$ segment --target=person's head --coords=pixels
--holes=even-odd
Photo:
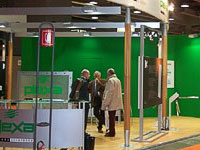
[[[90,74],[89,70],[85,69],[83,69],[81,73],[81,76],[86,77],[84,78],[89,79],[90,75]]]
[[[99,71],[95,71],[94,73],[94,77],[96,80],[96,78],[100,79],[101,77],[101,73]]]
[[[115,70],[112,68],[111,68],[107,70],[107,73],[108,77],[114,75],[115,74]]]

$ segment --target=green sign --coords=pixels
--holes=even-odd
[[[34,131],[34,123],[26,123],[23,121],[18,124],[13,122],[3,122],[1,119],[0,121],[0,133],[7,132],[11,133],[12,134],[13,134],[18,131],[18,132],[25,133],[33,133]],[[18,111],[14,110],[9,110],[5,112],[4,113],[4,118],[8,118],[12,119],[16,117],[18,115]]]
[[[4,113],[4,118],[13,118],[17,116],[19,112],[16,110],[8,110],[8,111]]]
[[[28,86],[24,86],[24,96],[32,95],[36,95],[36,85],[32,84],[34,85]],[[51,94],[49,93],[51,92],[49,87],[43,86],[39,86],[38,90],[38,94],[40,95],[44,95],[43,96],[47,94]],[[53,94],[63,94],[63,87],[61,86],[53,86]]]

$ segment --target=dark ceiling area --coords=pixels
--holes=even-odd
[[[169,4],[170,6],[173,2],[174,7],[174,11],[170,11],[169,14],[169,29],[168,33],[171,34],[177,35],[184,34],[188,34],[199,33],[200,31],[200,0],[169,0]],[[32,1],[28,0],[19,0],[15,1],[11,0],[0,0],[0,7],[4,8],[5,7],[82,7],[90,5],[97,6],[119,6],[119,5],[109,2],[105,0],[49,0],[36,0]],[[63,22],[124,22],[125,20],[125,13],[126,11],[124,7],[122,7],[122,13],[119,15],[102,15],[98,16],[98,18],[95,19],[90,16],[83,15],[63,16],[27,16],[27,22],[40,22],[44,21]],[[131,14],[132,22],[158,22],[159,20],[154,17],[144,13],[143,12],[139,13],[134,13],[134,8],[131,8]],[[186,8],[181,7],[182,4],[186,4],[190,6]],[[96,29],[95,33],[96,32],[104,31],[104,29],[100,30],[101,29]],[[96,4],[91,4],[90,2],[96,2]],[[97,16],[93,16],[93,17],[97,17]]]

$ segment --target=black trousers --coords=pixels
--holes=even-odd
[[[94,99],[94,114],[96,118],[97,118],[99,122],[98,123],[98,127],[96,128],[101,129],[102,129],[102,127],[105,123],[105,115],[103,110],[101,110],[102,100],[100,96],[95,96]]]
[[[109,134],[111,135],[115,135],[115,118],[116,110],[112,111],[108,111],[109,115]]]
[[[89,109],[89,103],[85,103],[85,121],[84,128],[86,132],[87,126],[88,117]],[[83,104],[81,102],[81,108],[83,108]]]

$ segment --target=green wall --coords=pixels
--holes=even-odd
[[[111,67],[115,69],[118,77],[122,82],[123,87],[124,61],[124,38],[56,38],[55,53],[55,71],[64,71],[66,70],[73,71],[74,75],[73,74],[74,79],[80,76],[81,70],[85,68],[90,70],[91,74],[96,70],[102,71],[102,77],[106,79],[106,73],[107,69]],[[200,96],[200,68],[199,70],[200,62],[200,38],[191,39],[186,36],[168,36],[168,60],[175,60],[175,89],[168,89],[168,98],[176,92],[177,92],[182,96]],[[137,102],[138,96],[137,92],[138,80],[137,82],[138,74],[138,69],[139,43],[139,38],[132,38],[132,78],[131,85],[132,87],[131,96],[132,116],[138,116]],[[36,62],[37,42],[37,38],[22,38],[22,71],[32,71],[36,70]],[[179,101],[182,116],[189,116],[200,117],[200,100],[188,99],[183,99]],[[41,48],[41,60],[40,71],[49,71],[51,67],[51,48]],[[157,40],[149,41],[147,37],[145,40],[145,56],[157,57]],[[157,107],[152,107],[145,110],[145,116],[157,116]],[[172,114],[176,114],[176,108],[173,102],[172,110]]]
[[[187,34],[183,36],[178,36],[176,37],[175,50],[175,58],[176,62],[175,69],[176,67],[175,84],[176,90],[182,97],[187,96],[200,96],[200,38],[192,38],[194,39],[188,38]],[[198,99],[181,99],[179,101],[181,113],[180,115],[185,116],[187,116],[200,117],[200,100]]]
[[[75,79],[80,76],[81,70],[85,68],[90,70],[92,77],[95,70],[102,72],[102,78],[107,78],[106,73],[107,69],[113,67],[116,71],[117,75],[121,81],[123,87],[124,71],[124,38],[56,38],[55,47],[55,71],[63,71],[67,70],[69,71],[73,71],[73,78]],[[131,94],[132,92],[131,99],[132,113],[134,116],[138,116],[137,101],[138,97],[137,94],[137,88],[138,84],[137,80],[138,76],[138,67],[139,45],[140,43],[139,38],[132,38],[132,79],[131,83],[132,89]],[[37,38],[22,38],[22,71],[32,71],[36,70],[37,42]],[[41,71],[49,71],[51,68],[51,48],[41,48],[40,59],[41,63],[40,68]],[[157,40],[149,41],[147,37],[145,40],[145,56],[157,57]],[[145,109],[144,116],[157,116],[157,107],[153,107],[151,108]]]

